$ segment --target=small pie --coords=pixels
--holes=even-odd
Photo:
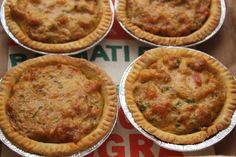
[[[13,35],[23,44],[33,49],[46,52],[57,53],[62,53],[76,51],[90,46],[101,39],[107,32],[109,28],[112,23],[112,19],[113,14],[110,7],[110,0],[38,0],[8,0],[5,5],[5,15],[6,23],[10,30]]]
[[[202,40],[212,33],[218,25],[220,20],[221,14],[221,0],[141,0],[119,0],[117,11],[117,15],[119,20],[126,29],[132,34],[138,38],[159,45],[187,45],[195,43]]]
[[[3,78],[0,84],[0,125],[3,132],[8,139],[14,144],[25,151],[35,154],[53,156],[59,156],[70,155],[85,150],[99,142],[112,128],[114,124],[117,110],[116,101],[115,87],[112,81],[108,75],[95,65],[86,60],[64,56],[58,56],[54,55],[41,57],[23,62],[10,70]]]
[[[136,123],[149,133],[163,141],[176,144],[194,144],[199,143],[214,135],[221,130],[225,129],[231,123],[231,119],[236,107],[236,82],[230,72],[221,64],[210,56],[195,51],[190,49],[178,48],[156,48],[148,51],[137,60],[132,67],[131,71],[128,75],[125,85],[125,95],[127,105]]]

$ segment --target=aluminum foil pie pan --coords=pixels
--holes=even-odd
[[[69,157],[82,157],[89,154],[90,153],[94,151],[102,145],[107,139],[111,134],[113,130],[115,127],[117,121],[118,115],[118,105],[116,105],[117,110],[113,124],[111,128],[107,133],[99,142],[94,145],[83,151],[81,151],[72,155],[68,156]],[[10,141],[7,138],[4,134],[0,128],[0,140],[9,148],[18,154],[22,156],[29,157],[45,157],[40,155],[29,153],[21,149],[16,146]],[[1,78],[0,80],[1,82]]]
[[[226,7],[225,0],[221,0],[221,15],[220,20],[217,26],[213,32],[203,39],[199,41],[189,44],[185,45],[180,45],[183,47],[192,47],[200,44],[208,40],[216,34],[220,29],[223,25],[225,19],[226,13]],[[147,40],[143,39],[140,38],[136,36],[125,27],[121,21],[119,21],[120,26],[122,27],[124,31],[125,31],[131,36],[137,40],[144,43],[148,44],[155,47],[164,46],[168,46],[166,45],[162,45],[156,44]],[[119,0],[116,0],[115,7],[116,10],[119,4]]]
[[[15,43],[32,52],[34,52],[45,55],[47,54],[51,54],[68,55],[74,55],[80,53],[81,53],[88,50],[92,48],[102,41],[107,35],[110,31],[113,25],[114,21],[114,7],[112,1],[113,0],[109,0],[110,4],[110,8],[112,12],[112,17],[111,22],[109,27],[102,37],[94,43],[91,45],[82,49],[67,53],[54,53],[46,52],[34,49],[31,48],[22,43],[13,35],[9,29],[9,28],[6,23],[5,14],[5,5],[7,0],[3,0],[1,7],[0,14],[1,24],[4,30],[7,34]]]
[[[232,117],[230,125],[225,129],[219,132],[213,136],[200,143],[195,144],[191,144],[185,145],[168,143],[161,140],[145,131],[145,130],[136,123],[133,117],[131,112],[129,110],[126,102],[125,93],[125,83],[128,76],[134,64],[140,57],[138,57],[128,66],[123,75],[120,83],[119,90],[119,97],[121,106],[127,118],[134,127],[141,133],[146,137],[154,142],[161,147],[171,150],[185,152],[196,151],[204,149],[213,145],[217,143],[227,136],[233,129],[236,125],[236,110],[234,113]],[[208,56],[217,61],[220,63],[220,62],[213,57],[203,52],[197,50],[193,50],[199,53],[201,53]],[[174,47],[169,46],[165,48],[177,48],[179,47]],[[185,49],[189,49],[191,48],[187,48]],[[222,63],[221,64],[225,67]]]

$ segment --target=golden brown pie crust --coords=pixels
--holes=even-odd
[[[201,28],[188,35],[180,37],[166,37],[158,35],[156,35],[141,29],[141,28],[131,22],[127,15],[127,10],[126,12],[127,6],[127,0],[119,0],[118,6],[116,12],[118,19],[127,30],[136,37],[152,43],[154,44],[166,46],[174,46],[189,45],[197,42],[202,40],[212,33],[218,25],[220,20],[221,14],[221,1],[219,0],[211,0],[210,13],[209,17],[208,18]]]
[[[218,132],[226,128],[230,124],[232,116],[235,111],[236,107],[236,100],[235,102],[236,94],[236,83],[232,75],[229,70],[228,70],[221,64],[217,61],[210,57],[204,54],[197,52],[193,50],[182,48],[157,48],[148,51],[143,54],[134,64],[127,78],[125,85],[125,90],[126,102],[129,109],[133,116],[136,123],[140,126],[146,131],[151,134],[163,141],[171,143],[180,144],[195,144],[203,141],[212,136]],[[148,67],[160,58],[168,54],[173,55],[188,55],[196,57],[203,57],[211,68],[216,69],[217,73],[225,86],[226,90],[226,98],[223,106],[219,114],[209,127],[205,127],[199,131],[187,134],[177,134],[164,131],[158,128],[153,125],[146,119],[135,100],[133,92],[135,91],[135,82],[137,82],[140,76],[140,71]]]
[[[5,17],[6,23],[9,28],[10,32],[24,45],[30,48],[41,51],[53,53],[67,53],[77,51],[85,48],[88,47],[98,41],[107,31],[112,23],[112,13],[109,0],[98,0],[98,7],[100,7],[102,13],[100,21],[96,29],[94,30],[86,36],[74,41],[63,43],[58,43],[52,44],[54,43],[48,43],[37,41],[32,39],[22,31],[20,27],[14,19],[11,14],[11,0],[10,0],[6,2],[5,7]]]
[[[28,152],[36,154],[52,156],[57,156],[70,155],[77,152],[82,151],[89,147],[93,146],[95,144],[105,136],[110,130],[114,124],[117,110],[116,102],[116,98],[115,87],[112,81],[108,75],[95,65],[83,59],[74,58],[66,56],[45,56],[32,59],[24,62],[11,69],[3,78],[0,85],[0,125],[3,132],[9,140],[17,146]],[[40,142],[29,138],[23,135],[13,128],[9,119],[9,116],[7,112],[7,102],[11,95],[12,89],[19,79],[23,72],[33,67],[46,66],[57,64],[71,65],[75,67],[80,68],[90,69],[89,73],[93,72],[99,80],[100,80],[104,83],[101,86],[101,90],[103,97],[104,101],[103,111],[98,124],[96,128],[89,133],[77,142],[53,143]]]

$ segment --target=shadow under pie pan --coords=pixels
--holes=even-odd
[[[202,43],[206,41],[215,35],[220,29],[223,25],[225,19],[226,13],[226,6],[224,0],[207,0],[211,2],[210,3],[208,17],[203,21],[201,23],[202,26],[195,30],[191,32],[188,32],[195,23],[198,25],[197,19],[191,19],[197,17],[188,17],[187,15],[190,7],[192,10],[197,3],[191,5],[187,8],[183,9],[181,5],[185,3],[191,3],[191,1],[162,1],[158,1],[147,2],[154,4],[149,5],[145,2],[133,0],[117,0],[115,5],[116,15],[120,25],[126,32],[134,38],[144,43],[154,46],[177,46],[190,47],[195,46]],[[189,33],[181,34],[181,29],[185,27],[188,29],[184,29]],[[196,10],[193,11],[201,16],[206,13],[201,13]],[[188,28],[189,23],[188,19],[192,22],[192,26]],[[198,6],[200,11],[203,7],[200,5]],[[173,27],[171,28],[167,27],[170,23]],[[171,8],[166,7],[169,3],[171,6]],[[175,26],[176,22],[180,25]],[[183,10],[180,14],[179,10]],[[206,3],[204,2],[199,2],[200,3]],[[127,5],[132,5],[128,7]],[[133,9],[132,7],[137,7]],[[157,7],[154,9],[152,8]]]
[[[25,1],[30,5],[22,6],[26,9],[17,8],[21,6],[20,1],[16,0],[3,0],[1,7],[1,23],[3,28],[7,34],[14,42],[28,50],[41,54],[52,54],[71,55],[80,53],[92,48],[104,39],[111,29],[114,21],[114,8],[111,0],[86,1],[87,4],[80,5],[81,1],[78,1],[74,4],[72,0],[68,1],[52,1],[49,3],[45,0],[39,1]],[[38,11],[37,14],[41,14],[40,16],[34,15],[34,11]],[[82,13],[85,12],[86,16]],[[37,5],[41,5],[38,8]]]
[[[141,56],[131,63],[124,73],[120,83],[119,94],[120,102],[126,116],[133,126],[146,137],[162,147],[172,150],[186,152],[200,150],[212,146],[221,140],[232,131],[236,124],[236,105],[235,101],[236,95],[236,86],[235,79],[226,67],[214,58],[202,52],[188,48],[170,47],[158,48],[147,51]],[[204,75],[211,71],[214,76],[209,78],[216,79],[220,83],[215,90],[208,90],[206,80]],[[182,95],[181,92],[188,93],[189,86],[194,86],[190,95]],[[178,82],[180,78],[185,80],[183,89],[179,88],[183,82]],[[200,95],[201,91],[207,90],[207,94]],[[222,102],[220,103],[215,103],[214,98]],[[190,123],[192,119],[196,120],[194,124]],[[184,77],[177,73],[184,72]],[[199,85],[199,78],[202,80],[200,87]],[[167,76],[171,76],[164,79],[162,76]],[[207,124],[206,119],[211,119]],[[213,80],[208,80],[208,84]],[[197,69],[199,65],[201,68]],[[212,119],[209,115],[213,116]],[[197,76],[199,73],[200,77]]]
[[[23,156],[85,156],[96,149],[108,138],[115,126],[117,118],[117,103],[114,83],[108,75],[96,65],[86,60],[65,56],[50,55],[28,60],[11,69],[2,79],[0,83],[0,128],[0,139],[4,144],[17,153]]]

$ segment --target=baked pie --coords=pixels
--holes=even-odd
[[[188,45],[202,40],[212,33],[218,25],[221,15],[221,0],[141,0],[119,0],[117,11],[117,15],[119,20],[129,32],[140,39],[159,45]]]
[[[146,131],[163,141],[178,144],[194,144],[199,143],[214,135],[221,130],[225,129],[230,124],[231,119],[236,107],[236,83],[234,78],[226,68],[221,64],[207,55],[195,51],[190,49],[178,48],[156,48],[148,51],[137,60],[132,67],[125,84],[125,95],[127,105],[136,123],[142,127]]]
[[[2,79],[0,87],[0,125],[3,132],[10,141],[17,146],[28,152],[41,155],[56,156],[70,155],[87,149],[98,142],[111,130],[115,120],[117,110],[116,101],[115,87],[109,76],[95,65],[83,59],[74,58],[66,56],[46,56],[32,59],[18,65],[7,73]]]
[[[17,39],[23,44],[33,49],[42,51],[55,53],[76,51],[88,47],[96,42],[105,35],[109,28],[112,23],[112,13],[109,0],[37,0],[8,0],[5,5],[5,13],[6,23],[10,30]]]

